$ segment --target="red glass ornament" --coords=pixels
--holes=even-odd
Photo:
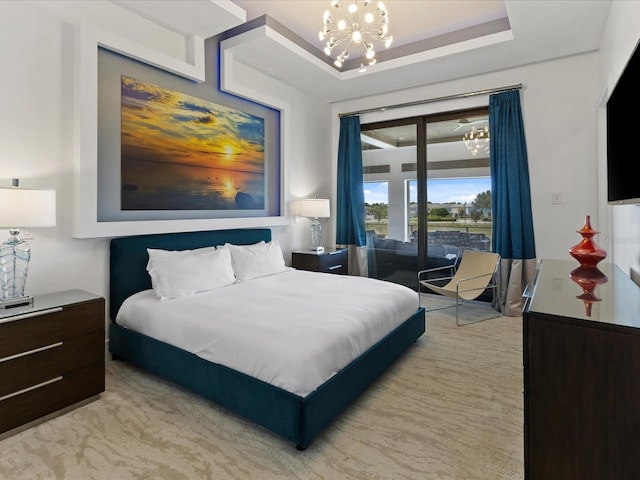
[[[592,228],[589,215],[587,214],[585,224],[577,233],[581,234],[583,238],[581,242],[570,248],[569,253],[579,262],[581,266],[594,266],[603,259],[606,258],[607,252],[595,243],[592,238],[595,234],[600,233]]]

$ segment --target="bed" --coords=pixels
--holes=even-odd
[[[109,349],[115,359],[125,360],[194,392],[242,416],[291,441],[302,450],[419,338],[425,331],[424,310],[417,305],[385,335],[317,386],[303,387],[301,391],[258,378],[248,370],[218,363],[186,349],[119,324],[115,320],[124,304],[126,309],[133,298],[142,297],[153,303],[148,293],[152,286],[147,266],[149,261],[148,249],[167,250],[190,250],[228,244],[249,246],[261,242],[271,242],[271,231],[267,229],[235,229],[197,232],[145,235],[112,239],[110,246],[110,302]],[[339,281],[338,276],[322,273],[289,271],[281,275],[291,283],[297,281],[296,275],[316,276],[319,285],[331,281]],[[274,280],[265,279],[264,284],[248,282],[244,287],[247,292],[259,292]],[[309,315],[316,309],[313,304],[304,309],[298,306],[302,316]]]

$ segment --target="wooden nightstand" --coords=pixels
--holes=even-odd
[[[292,267],[302,270],[348,275],[348,250],[346,249],[325,249],[325,251],[320,253],[313,251],[296,251],[292,252]]]
[[[33,305],[0,311],[0,439],[95,399],[105,390],[105,299],[78,289],[34,297]]]

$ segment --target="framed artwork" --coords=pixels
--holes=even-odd
[[[76,26],[75,40],[78,53],[75,66],[76,146],[74,169],[74,237],[81,238],[226,228],[243,228],[284,225],[290,222],[282,213],[284,179],[281,152],[283,114],[281,110],[221,92],[217,84],[217,43],[204,44],[189,49],[214,63],[213,68],[198,62],[180,62],[117,36],[84,24]]]
[[[133,78],[121,75],[121,183],[121,210],[214,210],[219,211],[265,209],[265,154],[264,119],[259,117]]]

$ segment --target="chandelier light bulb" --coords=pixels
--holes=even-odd
[[[325,11],[323,17],[323,27],[318,38],[325,43],[324,53],[331,56],[334,46],[341,44],[341,51],[334,63],[340,69],[344,64],[345,60],[350,57],[366,59],[371,66],[375,61],[375,52],[376,46],[388,48],[393,38],[387,35],[388,31],[388,14],[383,2],[374,2],[370,0],[350,0],[350,4],[343,9],[340,0],[332,0],[329,5],[336,8],[331,15],[330,11]],[[360,71],[364,68],[365,63],[361,62]]]

